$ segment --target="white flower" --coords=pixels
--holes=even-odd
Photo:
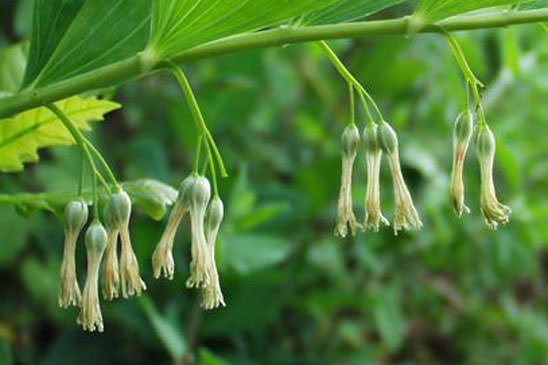
[[[450,198],[456,213],[460,217],[464,214],[468,214],[470,211],[464,202],[465,198],[465,191],[463,179],[463,169],[466,156],[473,131],[473,115],[469,110],[459,115],[455,123],[453,138],[453,163],[450,187]]]
[[[93,222],[86,232],[85,242],[87,253],[87,276],[83,294],[81,310],[76,323],[81,325],[83,329],[91,332],[96,331],[103,332],[103,322],[99,300],[98,287],[98,279],[101,260],[106,246],[107,238],[107,233],[104,227],[98,222]]]
[[[358,224],[353,211],[352,192],[352,178],[353,166],[356,158],[360,140],[359,132],[355,125],[350,125],[345,128],[341,139],[342,149],[342,166],[341,183],[337,208],[335,235],[341,237],[346,237],[348,233],[348,227],[354,237]]]
[[[402,230],[408,230],[412,228],[419,229],[423,226],[415,207],[410,193],[407,187],[401,171],[399,155],[399,145],[396,133],[388,123],[383,121],[380,126],[379,134],[380,136],[381,147],[388,156],[392,178],[393,178],[395,206],[393,228],[396,235]]]
[[[129,230],[129,226],[131,213],[131,201],[127,193],[123,191],[120,191],[110,195],[107,205],[105,209],[110,211],[110,214],[118,230],[121,243],[121,252],[119,266],[119,276],[121,292],[124,299],[134,295],[138,296],[141,295],[142,291],[146,290],[146,286],[140,275],[136,256],[132,248]]]
[[[189,187],[190,201],[191,237],[191,253],[192,259],[190,265],[190,276],[185,283],[188,288],[200,288],[207,287],[210,283],[210,279],[208,271],[210,256],[204,232],[204,223],[205,215],[211,193],[209,181],[203,177],[196,177],[194,183]]]
[[[60,273],[60,282],[58,298],[59,306],[65,308],[72,306],[80,306],[81,302],[81,294],[76,275],[75,262],[75,250],[78,237],[88,218],[88,209],[86,203],[81,200],[74,200],[69,203],[65,210],[65,238],[64,243],[63,256]]]
[[[378,136],[378,127],[375,123],[366,127],[363,134],[363,140],[366,153],[367,169],[367,185],[364,203],[365,209],[364,228],[370,229],[376,232],[379,231],[380,224],[389,225],[388,221],[382,214],[380,203],[380,174],[382,154],[382,150],[379,143]]]
[[[104,219],[106,224],[107,236],[107,243],[104,256],[104,260],[102,268],[102,288],[103,298],[106,300],[113,300],[119,297],[119,290],[120,282],[118,256],[118,244],[119,230],[117,221],[113,218],[111,207],[107,204],[104,211]]]
[[[493,229],[497,229],[499,224],[505,224],[509,222],[509,217],[511,213],[511,208],[500,203],[496,196],[496,191],[493,178],[493,168],[496,149],[496,144],[494,135],[487,125],[480,125],[478,128],[476,144],[476,150],[481,170],[481,199],[480,204],[482,213],[488,226]]]
[[[219,278],[215,260],[215,247],[217,236],[224,214],[224,208],[221,199],[217,196],[215,196],[209,205],[207,216],[206,231],[207,247],[210,255],[209,260],[208,273],[211,283],[202,289],[202,295],[201,306],[206,309],[213,309],[221,306],[225,306],[224,298],[221,290]]]
[[[190,206],[189,193],[189,187],[194,183],[195,177],[192,176],[185,179],[180,185],[178,198],[175,203],[168,219],[168,222],[160,240],[157,245],[152,257],[153,275],[157,279],[162,275],[166,278],[172,280],[174,275],[175,267],[174,268],[173,249],[174,241],[180,221],[188,211]]]

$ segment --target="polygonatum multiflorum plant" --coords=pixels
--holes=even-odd
[[[404,18],[362,21],[366,17],[392,6],[412,1],[402,0],[117,0],[35,0],[33,29],[30,41],[0,50],[0,132],[0,171],[21,172],[25,163],[38,162],[37,149],[58,145],[76,145],[82,161],[82,169],[74,172],[75,190],[67,193],[0,195],[0,203],[13,205],[24,215],[39,209],[51,211],[63,221],[65,236],[58,297],[60,307],[76,306],[81,309],[76,321],[87,331],[104,331],[100,299],[109,301],[142,295],[152,280],[142,276],[140,267],[149,263],[138,262],[131,241],[131,217],[135,206],[155,219],[162,219],[172,205],[164,232],[159,238],[151,260],[154,278],[175,278],[174,239],[181,221],[189,216],[191,231],[191,261],[186,286],[200,291],[202,308],[211,309],[226,305],[215,257],[217,236],[224,216],[224,208],[216,179],[228,177],[221,153],[201,111],[192,87],[180,66],[186,63],[244,49],[282,46],[302,42],[315,42],[347,83],[350,117],[342,131],[341,146],[342,164],[340,192],[336,211],[335,235],[342,237],[364,230],[379,231],[382,226],[392,225],[394,233],[421,228],[423,224],[401,169],[398,133],[365,87],[345,66],[325,40],[395,34],[408,37],[410,42],[421,33],[435,33],[445,38],[464,76],[465,101],[453,127],[453,162],[449,196],[458,217],[471,212],[466,203],[463,170],[470,144],[474,142],[481,178],[480,210],[488,226],[494,229],[509,222],[511,209],[498,201],[493,172],[496,148],[494,129],[488,123],[482,100],[483,85],[469,65],[453,32],[548,21],[548,2],[544,0],[420,0],[414,11]],[[196,137],[192,171],[181,171],[181,183],[177,190],[156,180],[120,182],[102,154],[84,134],[120,104],[103,97],[100,91],[156,72],[167,72],[174,76],[193,118]],[[362,214],[355,215],[352,194],[354,164],[365,162],[367,172]],[[394,205],[391,223],[382,212],[380,175],[384,165],[391,174]],[[87,269],[83,286],[76,267],[76,246],[85,244]],[[362,126],[358,120],[356,99],[366,119]]]

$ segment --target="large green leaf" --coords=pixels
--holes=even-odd
[[[176,199],[179,192],[170,186],[155,180],[146,179],[122,183],[122,185],[125,191],[129,194],[134,205],[141,211],[145,213],[153,219],[157,220],[161,220],[166,213],[168,208]],[[68,202],[74,198],[74,192],[64,191],[60,192],[36,193],[6,194],[0,194],[0,205],[13,205],[21,215],[28,216],[37,211],[42,210],[51,212],[59,218],[63,216],[64,209]],[[85,198],[91,202],[91,191],[87,188],[83,193]],[[101,190],[100,199],[103,202],[106,198],[104,191]]]
[[[309,13],[303,17],[302,22],[304,24],[322,24],[344,22],[356,20],[371,15],[389,7],[390,7],[408,0],[339,0],[337,3],[323,9]]]
[[[51,57],[59,43],[67,31],[78,12],[84,3],[84,0],[66,1],[68,0],[35,0],[33,19],[33,24],[29,59],[30,61],[26,71],[25,80],[24,85],[35,79]]]
[[[149,50],[161,59],[172,56],[189,48],[222,38],[279,24],[313,11],[325,8],[341,0],[194,0],[156,0],[153,11],[152,33]]]
[[[6,48],[0,49],[0,97],[3,95],[8,95],[14,93],[19,89],[24,73],[28,51],[28,47],[27,43],[22,43]]]
[[[24,163],[35,162],[39,160],[38,149],[43,147],[74,144],[74,140],[68,131],[49,109],[41,107],[17,115],[7,119],[0,119],[0,171],[7,172],[21,171],[24,167]],[[90,130],[89,122],[102,121],[105,114],[120,107],[119,104],[106,100],[101,100],[95,97],[85,98],[77,96],[55,103],[80,130]]]
[[[421,0],[414,15],[414,19],[422,23],[428,23],[444,19],[453,16],[470,12],[478,9],[516,4],[528,2],[532,0]]]
[[[86,0],[83,6],[78,6],[82,1],[62,0],[37,0],[35,11],[29,63],[23,86],[40,87],[102,67],[133,56],[144,48],[150,31],[150,0]]]

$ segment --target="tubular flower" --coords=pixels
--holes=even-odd
[[[120,276],[119,275],[118,248],[118,244],[119,230],[117,222],[114,218],[111,205],[107,204],[104,211],[104,219],[106,224],[107,238],[107,243],[104,256],[104,261],[102,269],[102,288],[103,298],[106,300],[113,300],[119,297]]]
[[[81,302],[81,294],[76,275],[75,262],[75,250],[78,237],[88,218],[88,209],[86,203],[81,200],[74,200],[69,203],[65,210],[65,236],[63,254],[63,258],[60,273],[60,282],[58,298],[59,307],[65,308],[72,306],[80,306]]]
[[[106,209],[110,210],[112,218],[116,225],[119,232],[121,244],[121,252],[119,270],[121,293],[124,298],[135,295],[137,296],[141,295],[142,291],[146,290],[146,286],[139,273],[139,269],[136,256],[132,248],[129,231],[129,225],[131,213],[131,200],[126,192],[121,191],[111,195],[108,200]]]
[[[395,132],[387,122],[383,121],[380,126],[379,132],[381,147],[388,157],[394,186],[394,192],[395,206],[393,228],[396,235],[403,229],[408,230],[412,228],[419,229],[423,226],[413,202],[413,201],[402,174],[401,169],[399,155],[399,145],[397,136]]]
[[[224,298],[221,290],[219,278],[215,260],[215,247],[217,236],[224,214],[224,208],[221,199],[217,196],[215,196],[210,203],[207,214],[206,229],[207,248],[209,252],[209,260],[208,273],[211,283],[202,289],[201,306],[206,309],[213,309],[221,306],[225,306]]]
[[[378,127],[375,123],[366,127],[363,133],[363,140],[366,152],[367,166],[367,185],[365,199],[365,212],[364,227],[373,231],[378,232],[381,223],[385,225],[389,225],[388,220],[382,215],[380,204],[380,173],[382,153],[378,137]]]
[[[81,310],[76,322],[83,327],[83,329],[91,332],[96,331],[103,332],[103,321],[100,307],[98,289],[98,278],[101,261],[107,242],[107,233],[104,227],[98,222],[94,222],[88,229],[86,233],[85,241],[87,253],[87,276],[83,294]]]
[[[511,208],[500,203],[496,196],[496,191],[493,178],[493,169],[496,146],[495,138],[490,128],[486,125],[482,125],[478,127],[476,146],[476,150],[481,170],[481,199],[480,203],[482,213],[488,226],[493,229],[497,229],[499,224],[505,224],[509,222],[509,217],[511,213]]]
[[[453,163],[451,180],[449,192],[451,201],[455,211],[459,217],[470,212],[469,208],[464,204],[465,194],[465,190],[463,180],[463,172],[464,164],[470,141],[472,136],[474,119],[473,114],[469,111],[459,114],[455,123],[453,135]]]
[[[341,138],[342,150],[342,166],[341,183],[337,208],[336,224],[335,229],[335,235],[341,237],[346,237],[348,233],[348,227],[350,227],[351,234],[354,236],[358,225],[353,211],[352,194],[352,176],[353,168],[360,140],[359,132],[355,125],[350,125],[345,128]]]
[[[209,181],[203,177],[196,177],[194,182],[189,188],[191,231],[191,250],[190,277],[186,280],[186,285],[189,289],[194,287],[199,288],[207,287],[210,283],[210,279],[208,271],[210,258],[204,231],[204,223],[205,215],[211,193]]]
[[[154,276],[157,280],[161,275],[171,280],[173,279],[174,271],[173,246],[176,233],[181,220],[188,210],[190,206],[189,193],[189,187],[193,184],[196,177],[191,176],[185,179],[180,185],[178,197],[170,214],[167,225],[160,240],[157,245],[152,257],[152,263]]]

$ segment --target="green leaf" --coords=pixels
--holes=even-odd
[[[7,207],[0,207],[0,232],[9,232],[9,244],[6,244],[0,251],[0,267],[1,267],[11,264],[15,258],[25,246],[28,232],[28,221],[21,217],[17,216],[15,212]]]
[[[337,2],[337,0],[325,0],[321,1],[313,0],[237,0],[156,0],[153,10],[152,33],[148,48],[150,52],[161,59],[175,55],[191,47],[234,35],[252,31],[271,26],[278,25],[305,14],[311,11],[322,9]]]
[[[38,149],[45,147],[63,145],[73,145],[74,141],[71,135],[60,121],[45,107],[41,107],[17,115],[11,118],[0,120],[0,171],[5,172],[21,171],[24,167],[24,163],[35,162],[39,160]],[[100,100],[95,97],[85,98],[76,96],[61,101],[56,104],[78,128],[85,131],[90,129],[90,122],[102,121],[105,114],[120,107],[117,103],[105,100]]]
[[[227,236],[222,242],[222,256],[223,263],[235,270],[241,274],[246,274],[272,266],[281,262],[289,255],[291,246],[289,242],[274,236],[254,234]]]
[[[345,22],[361,19],[387,8],[408,0],[339,0],[337,3],[318,11],[311,12],[303,17],[302,24],[323,24]]]
[[[122,183],[122,186],[130,196],[134,205],[141,211],[147,214],[153,219],[158,220],[162,219],[167,211],[168,206],[172,205],[176,199],[178,194],[177,190],[165,184],[155,180],[145,179]],[[65,192],[57,192],[34,194],[30,193],[12,194],[0,194],[0,205],[13,205],[21,215],[28,216],[37,211],[42,210],[51,212],[59,218],[62,218],[64,209],[68,202],[74,198],[74,192],[67,191]],[[88,189],[83,192],[84,197],[91,202],[91,191]],[[103,200],[107,197],[103,192],[99,198]]]
[[[154,331],[165,348],[174,360],[182,360],[186,351],[186,342],[183,333],[173,324],[175,323],[169,321],[160,314],[152,301],[148,297],[144,296],[139,298],[139,302],[149,321]]]
[[[177,198],[178,194],[177,190],[170,186],[158,181],[149,179],[145,179],[132,182],[128,182],[123,184],[124,189],[128,192],[137,208],[149,215],[152,219],[161,220],[167,212],[167,208],[173,204]]]
[[[521,10],[528,10],[544,8],[548,8],[548,0],[535,0],[520,5],[519,8]]]
[[[453,16],[466,13],[484,8],[509,5],[529,2],[530,0],[421,0],[413,16],[413,19],[420,24],[429,23],[437,21]]]
[[[33,19],[33,24],[29,59],[30,61],[26,71],[24,85],[28,85],[30,81],[35,79],[53,54],[57,46],[67,31],[84,2],[83,0],[70,1],[64,0],[35,0]]]
[[[148,38],[150,25],[150,0],[87,0],[81,7],[81,1],[61,0],[37,0],[35,11],[29,63],[25,77],[24,87],[40,87],[102,67],[134,56],[143,49]]]
[[[374,316],[377,327],[383,341],[391,351],[397,351],[401,346],[403,342],[405,331],[405,323],[401,312],[397,295],[397,291],[393,288],[386,288],[378,289],[374,295]]]
[[[19,89],[24,73],[28,51],[28,43],[23,43],[6,48],[0,49],[0,97],[14,93]]]
[[[201,348],[199,351],[199,356],[200,362],[198,362],[202,365],[228,365],[229,363],[205,348]]]

